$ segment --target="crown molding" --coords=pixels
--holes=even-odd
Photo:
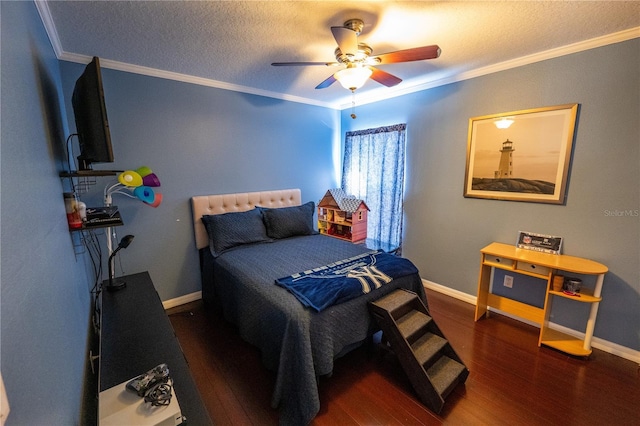
[[[59,60],[63,52],[59,37],[48,6],[47,2],[43,0],[34,0],[34,3],[40,16],[53,49],[56,56]]]
[[[227,90],[278,99],[288,101],[308,104],[328,108],[334,108],[334,105],[315,100],[271,91],[263,90],[195,76],[131,64],[112,60],[100,57],[100,64],[101,68],[109,69],[164,79]],[[83,64],[87,64],[92,60],[91,56],[62,52],[58,57],[59,60]]]
[[[408,85],[402,88],[384,92],[378,90],[372,93],[366,94],[358,99],[358,104],[363,105],[397,97],[449,84],[474,78],[511,69],[535,63],[592,49],[626,41],[640,37],[640,27],[635,27],[630,29],[552,49],[524,56],[492,65],[450,75],[442,78],[429,80]],[[340,109],[350,108],[352,104],[340,104]]]
[[[405,95],[498,72],[507,70],[542,61],[625,41],[640,37],[640,27],[635,27],[630,29],[517,58],[488,66],[452,74],[444,77],[420,81],[409,82],[401,88],[396,89],[382,88],[359,95],[357,101],[358,105],[364,105]],[[336,102],[330,103],[322,102],[312,99],[276,92],[258,89],[200,77],[146,67],[100,58],[102,67],[126,72],[216,88],[316,106],[339,110],[343,110],[352,107],[350,97],[344,97]],[[65,61],[88,64],[93,57],[66,52],[62,48],[47,2],[43,0],[34,0],[37,9],[57,58]]]

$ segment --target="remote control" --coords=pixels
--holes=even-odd
[[[158,384],[167,382],[169,378],[169,370],[167,364],[163,363],[143,374],[133,379],[126,384],[126,388],[137,393],[140,397],[144,397],[148,390]]]

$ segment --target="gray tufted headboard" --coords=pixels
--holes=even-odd
[[[204,225],[200,218],[204,215],[212,215],[233,212],[240,212],[250,210],[257,206],[271,208],[277,208],[301,205],[301,193],[300,189],[287,189],[281,190],[241,193],[212,195],[195,196],[191,198],[195,239],[198,250],[209,246],[209,239]]]

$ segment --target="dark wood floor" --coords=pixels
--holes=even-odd
[[[637,364],[598,350],[594,351],[589,359],[575,358],[545,347],[537,348],[538,329],[499,315],[474,323],[474,306],[427,290],[432,316],[471,372],[465,384],[457,387],[447,399],[441,414],[431,412],[419,402],[401,368],[392,355],[361,348],[336,361],[333,376],[321,378],[319,385],[321,410],[312,425],[528,425],[547,424],[570,425],[640,425],[640,372]],[[216,425],[277,425],[279,413],[269,406],[275,376],[261,365],[259,352],[239,338],[234,328],[216,315],[205,311],[198,301],[169,311],[170,318],[211,418]]]

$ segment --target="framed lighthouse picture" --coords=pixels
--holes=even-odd
[[[468,197],[515,201],[560,204],[565,204],[567,186],[578,111],[578,103],[555,106],[481,116],[469,119],[469,124],[464,196]]]

